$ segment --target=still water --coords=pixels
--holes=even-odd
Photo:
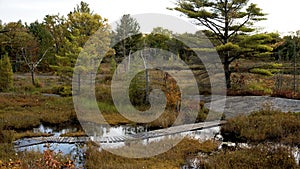
[[[76,144],[56,143],[52,143],[45,146],[45,144],[40,144],[26,147],[18,148],[17,151],[35,151],[42,152],[49,148],[55,152],[60,153],[64,155],[69,155],[76,165],[76,168],[83,168],[84,163],[85,153],[87,146],[84,144]],[[213,138],[219,133],[221,127],[216,127],[212,128],[203,130],[181,133],[174,135],[164,136],[153,138],[147,139],[142,142],[146,145],[151,142],[155,141],[159,141],[166,138],[170,138],[178,136],[188,136],[197,139],[201,140],[205,140]],[[121,126],[110,127],[102,126],[101,130],[102,130],[103,137],[120,137],[147,131],[146,127],[140,126],[132,126],[125,125]],[[75,132],[79,130],[78,128],[74,127],[69,127],[61,129],[56,127],[52,127],[41,125],[37,128],[33,128],[33,132],[40,132],[53,134],[56,138],[63,134],[70,132]],[[126,145],[124,142],[114,142],[110,143],[101,144],[101,148],[118,148]],[[22,139],[18,142],[27,141],[29,139]]]

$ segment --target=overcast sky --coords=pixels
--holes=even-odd
[[[73,10],[76,5],[80,3],[80,0],[0,0],[0,19],[4,23],[21,20],[30,23],[36,20],[42,21],[45,15],[50,14],[55,14],[59,13],[64,15]],[[174,7],[174,3],[177,0],[83,0],[88,3],[93,11],[99,14],[103,17],[108,18],[110,22],[116,21],[124,14],[160,13],[165,14],[174,15],[180,17],[178,12],[166,10],[166,7]],[[291,31],[300,30],[300,9],[298,5],[300,1],[294,0],[287,0],[283,1],[275,0],[249,0],[257,4],[262,8],[264,12],[270,14],[266,17],[269,19],[258,24],[262,29],[262,31],[277,31],[285,34]],[[185,18],[182,15],[181,18]]]

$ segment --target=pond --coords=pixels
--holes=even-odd
[[[69,155],[74,162],[77,168],[83,168],[85,160],[85,153],[87,148],[86,144],[82,143],[71,144],[61,143],[52,143],[47,145],[43,144],[39,144],[31,146],[19,148],[18,147],[17,151],[35,151],[42,152],[49,148],[55,152],[60,153],[64,155]],[[218,133],[220,133],[220,127],[214,127],[202,130],[190,131],[176,134],[167,136],[163,136],[154,138],[150,138],[142,141],[146,145],[151,142],[158,141],[167,138],[177,137],[179,135],[183,136],[187,136],[203,141],[211,139],[215,139],[221,141],[222,141],[222,136]],[[102,131],[103,129],[103,137],[119,137],[137,133],[147,131],[143,126],[132,126],[125,125],[121,126],[117,126],[109,128],[103,126]],[[32,129],[36,132],[42,132],[51,133],[58,137],[62,134],[69,132],[73,132],[78,130],[76,127],[74,128],[71,127],[58,130],[58,128],[41,125],[38,128]],[[126,145],[124,142],[113,142],[101,144],[100,149],[105,148],[119,148]],[[198,159],[190,159],[185,165],[181,166],[182,169],[193,168],[197,168],[197,164],[199,163]],[[299,164],[300,152],[298,148],[293,148],[293,154],[298,165]],[[222,149],[222,145],[225,144],[228,146],[235,146],[235,143],[223,142],[218,149]],[[239,146],[241,147],[250,148],[247,144],[240,143]],[[18,141],[27,141],[26,139],[22,139]]]
[[[226,117],[233,117],[239,114],[241,110],[247,114],[251,111],[260,109],[266,102],[271,104],[272,108],[279,109],[283,111],[300,111],[300,100],[295,100],[269,97],[267,96],[244,96],[242,97],[238,96],[236,97],[227,97],[226,103],[225,110]],[[50,148],[56,152],[59,152],[66,155],[70,155],[75,162],[78,168],[83,166],[84,162],[84,156],[86,148],[87,148],[85,144],[77,144],[55,143],[49,144]],[[125,125],[110,127],[104,126],[98,126],[97,130],[101,130],[101,137],[120,137],[124,136],[148,131],[148,129],[142,126],[133,126]],[[59,137],[62,134],[79,131],[81,128],[77,126],[63,127],[48,126],[42,124],[38,127],[33,129],[33,132],[52,133],[55,137]],[[182,133],[178,134],[177,135],[186,135],[196,139],[203,140],[214,138],[220,131],[220,127],[216,127],[208,129]],[[44,144],[39,144],[26,147],[18,148],[17,151],[22,151],[31,150],[43,152],[47,147],[44,146]],[[113,142],[100,145],[104,148],[116,148],[120,147],[125,146],[125,142]],[[163,136],[144,140],[144,144],[154,141],[158,141],[165,138],[175,137],[176,135],[172,135],[170,136]],[[292,151],[298,164],[300,155],[299,150]],[[199,98],[206,101],[212,98],[206,97]],[[28,141],[28,139],[22,139],[17,141],[23,142]],[[209,108],[210,103],[204,104]],[[212,100],[213,102],[216,100]]]
[[[40,124],[39,127],[35,128],[32,129],[33,133],[44,133],[53,134],[53,136],[58,137],[62,134],[64,134],[72,132],[76,132],[80,130],[80,127],[78,126],[73,126],[71,125],[67,127],[54,126],[50,126],[42,124]]]
[[[48,148],[52,150],[57,153],[60,153],[64,155],[70,155],[72,160],[75,162],[77,168],[79,168],[83,167],[85,151],[87,147],[84,143],[75,143],[70,144],[66,143],[51,143],[46,145],[44,144],[40,144],[28,146],[24,147],[16,148],[17,151],[33,151],[42,152]],[[146,132],[147,130],[145,127],[141,126],[130,126],[126,125],[120,126],[108,127],[104,125],[100,127],[103,135],[101,136],[105,137],[126,136],[126,135],[139,133],[142,132]],[[42,124],[38,127],[31,130],[35,133],[44,133],[53,134],[53,137],[58,137],[64,134],[72,132],[76,132],[80,130],[80,127],[76,126],[72,126],[66,127],[65,128],[53,126],[49,126]],[[116,148],[121,146],[124,144],[120,143],[118,144],[108,144],[108,146],[112,148]],[[32,139],[25,138],[23,139],[22,139],[16,141],[20,143],[25,142],[31,142]]]
[[[66,155],[70,155],[72,160],[76,163],[76,168],[83,168],[84,164],[85,153],[87,146],[83,143],[78,144],[78,143],[74,144],[58,143],[51,143],[46,145],[44,144],[39,144],[20,148],[16,148],[17,151],[35,151],[42,152],[49,148],[55,152],[60,153]],[[144,140],[144,145],[153,141],[157,141],[161,140],[165,138],[170,138],[175,137],[179,135],[189,136],[196,139],[203,140],[214,138],[216,134],[220,132],[220,127],[213,127],[213,128],[202,130],[193,131],[181,133],[175,135],[163,136]],[[140,126],[133,126],[123,125],[121,126],[109,127],[103,126],[102,129],[103,133],[103,137],[120,137],[147,131],[146,127]],[[75,132],[79,129],[75,127],[71,127],[60,129],[56,127],[44,126],[46,125],[41,125],[37,128],[32,129],[35,132],[41,132],[54,134],[55,137],[59,137],[62,134],[69,132]],[[100,148],[118,148],[126,145],[124,142],[114,142],[110,143],[102,144]],[[19,142],[26,142],[30,141],[30,139],[20,139]]]

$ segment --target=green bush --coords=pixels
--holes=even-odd
[[[272,89],[265,87],[261,84],[259,83],[253,83],[248,86],[246,87],[251,91],[261,91],[265,94],[271,94],[272,93]]]
[[[6,91],[10,90],[13,86],[13,73],[12,68],[9,57],[8,58],[7,54],[1,59],[0,60],[0,91]]]
[[[72,94],[72,90],[71,86],[54,86],[52,89],[52,93],[55,94],[57,94],[64,97],[69,96],[73,95]]]
[[[280,72],[280,70],[278,69],[272,69],[268,70],[273,74],[276,74]]]
[[[250,73],[258,74],[263,75],[269,76],[273,76],[273,75],[270,70],[258,68],[252,68],[254,69],[250,69]]]
[[[146,81],[144,76],[145,72],[144,71],[139,73],[133,78],[133,79],[130,84],[129,89],[129,97],[132,104],[133,105],[142,108],[148,107],[149,105],[149,103],[146,103]]]
[[[276,63],[268,63],[266,64],[265,64],[261,66],[250,69],[250,71],[248,72],[252,73],[264,75],[269,76],[274,76],[272,75],[280,72],[280,68],[282,67],[282,64]]]
[[[282,64],[278,63],[269,63],[265,64],[259,68],[268,69],[276,69],[282,67]]]

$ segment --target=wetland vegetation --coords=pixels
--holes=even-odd
[[[0,24],[0,168],[33,169],[114,168],[158,168],[225,168],[299,168],[300,128],[300,112],[282,112],[267,104],[262,109],[248,114],[242,112],[229,118],[224,115],[209,116],[209,120],[225,120],[226,124],[221,126],[219,135],[221,139],[216,138],[205,140],[187,137],[167,152],[148,158],[128,158],[119,156],[101,148],[93,142],[87,142],[79,152],[85,163],[79,167],[71,154],[65,154],[61,151],[54,151],[49,143],[43,146],[43,151],[17,151],[13,141],[29,138],[55,136],[54,128],[58,129],[59,137],[87,137],[85,131],[81,126],[81,122],[104,125],[103,121],[87,114],[79,121],[74,106],[72,95],[80,95],[83,90],[91,90],[81,86],[81,74],[90,71],[86,66],[74,68],[78,56],[83,49],[85,44],[97,30],[101,30],[99,34],[100,42],[96,48],[107,50],[96,73],[89,75],[96,77],[88,82],[95,85],[95,94],[98,107],[108,125],[116,127],[142,128],[146,131],[171,127],[177,119],[183,105],[188,103],[183,102],[182,88],[193,94],[185,97],[195,98],[193,104],[186,105],[187,109],[198,108],[195,120],[191,122],[192,116],[189,111],[179,120],[183,123],[197,123],[207,120],[209,109],[204,105],[212,100],[200,100],[200,96],[213,94],[212,88],[211,79],[220,79],[225,75],[224,84],[227,88],[215,88],[214,94],[226,94],[230,96],[268,96],[292,99],[300,99],[299,51],[300,37],[283,36],[278,33],[256,33],[251,21],[260,21],[264,15],[261,9],[245,0],[228,2],[235,7],[232,15],[220,16],[239,21],[249,15],[249,24],[235,25],[226,25],[219,34],[210,29],[191,33],[179,33],[160,27],[155,28],[148,34],[141,33],[139,23],[128,14],[123,16],[116,30],[111,30],[107,20],[92,12],[88,4],[83,1],[66,16],[56,15],[46,15],[42,22],[22,23],[22,21]],[[134,69],[134,62],[142,58],[145,67],[157,58],[162,64],[162,68],[146,69],[137,73],[128,86],[130,103],[138,110],[145,111],[150,109],[149,93],[159,88],[166,97],[166,106],[160,117],[148,123],[136,122],[128,119],[119,113],[112,98],[112,82],[114,75],[121,73],[118,67],[126,57],[128,63],[122,65],[125,72]],[[192,7],[203,4],[204,0],[191,1],[192,0],[179,1],[175,10],[205,23],[205,18],[224,14],[224,12],[216,13],[207,12],[193,13]],[[218,70],[210,77],[206,66],[216,66],[213,64],[205,65],[197,54],[212,56],[213,51],[218,54],[222,60],[224,70]],[[196,91],[190,86],[194,81],[185,76],[187,71],[191,71],[197,85]],[[218,0],[218,5],[213,2],[205,4],[210,8],[220,5],[226,7],[227,3]],[[159,146],[167,146],[172,138],[165,138],[158,141]],[[52,131],[33,131],[40,126],[48,126]],[[172,64],[181,59],[186,65],[182,67]],[[181,41],[188,41],[195,45],[195,48],[191,48]],[[130,33],[124,34],[123,24],[127,25]],[[168,69],[173,69],[178,77],[172,77]],[[88,58],[96,62],[100,58],[93,55]],[[152,147],[156,144],[150,143],[137,145]],[[90,105],[89,99],[84,100],[88,109]],[[117,151],[126,150],[126,147],[118,147]],[[59,132],[70,127],[76,129]],[[243,13],[241,6],[249,9]],[[184,79],[179,83],[175,78]],[[236,146],[227,146],[232,142]],[[164,50],[171,52],[165,55]],[[203,39],[209,40],[209,45]],[[93,51],[95,46],[89,46]],[[128,36],[125,40],[121,39]]]

